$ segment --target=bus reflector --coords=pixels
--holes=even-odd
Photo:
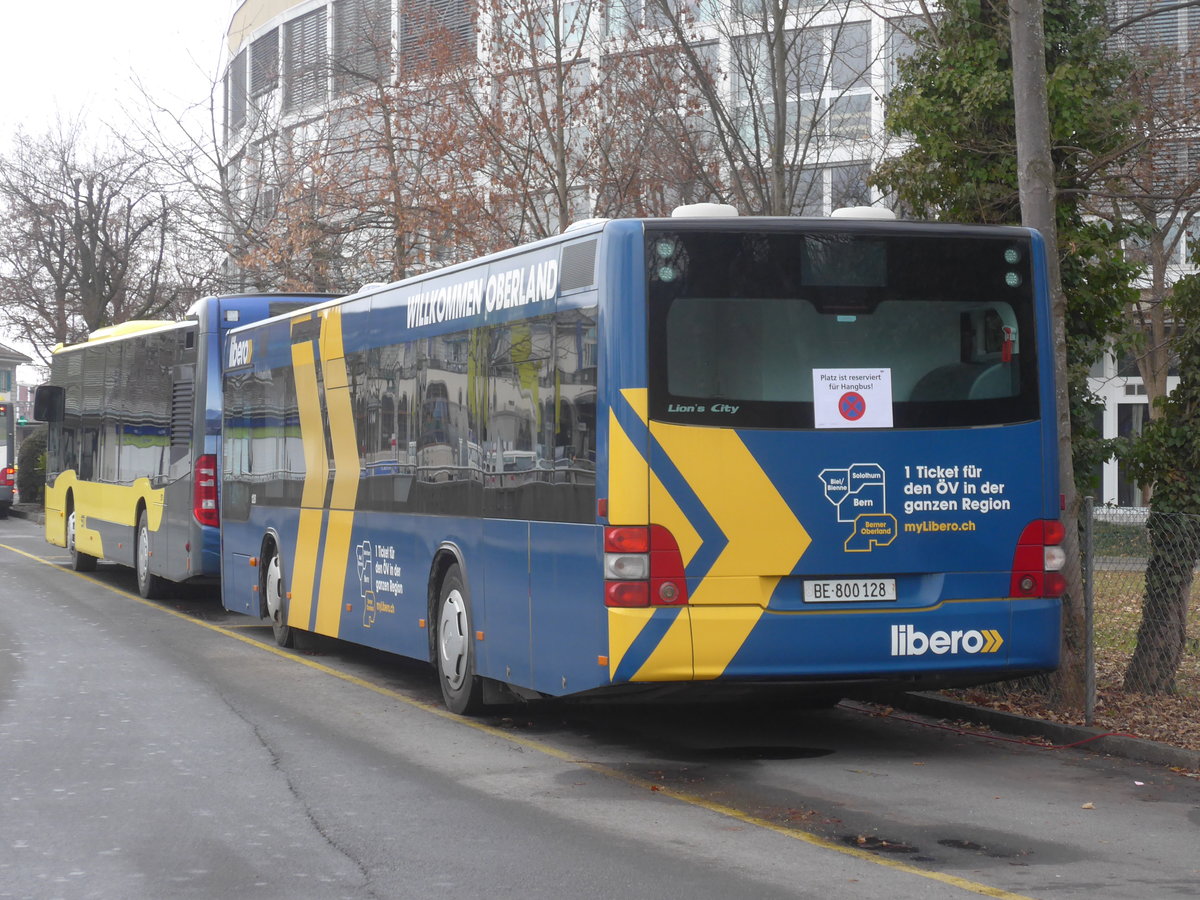
[[[194,492],[193,513],[197,521],[202,525],[217,527],[219,520],[216,461],[216,455],[206,454],[197,459],[194,471]]]
[[[618,526],[605,528],[604,536],[605,558],[604,566],[605,588],[605,605],[611,607],[681,606],[689,602],[683,562],[677,543],[670,531],[661,525],[647,526]]]
[[[1062,523],[1057,520],[1034,520],[1026,526],[1020,537],[1014,554],[1010,586],[1010,597],[1059,597],[1065,592],[1065,580],[1060,571],[1065,564],[1065,554],[1060,545],[1065,533]]]

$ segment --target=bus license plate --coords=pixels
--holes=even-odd
[[[896,579],[892,578],[863,579],[809,580],[804,582],[804,602],[858,602],[897,601]]]

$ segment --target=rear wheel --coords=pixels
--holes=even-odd
[[[283,578],[281,558],[277,548],[271,547],[263,575],[262,595],[264,599],[266,617],[270,619],[276,643],[282,647],[293,647],[295,640],[294,629],[287,624],[288,600]]]
[[[447,572],[442,582],[438,603],[436,644],[439,679],[445,704],[450,711],[462,715],[475,715],[483,710],[481,679],[476,674],[475,655],[470,606],[459,567],[455,564]]]
[[[71,556],[72,569],[79,572],[89,572],[95,570],[97,562],[96,557],[78,550],[76,544],[76,525],[77,517],[73,508],[68,512],[67,523],[67,549]]]
[[[150,572],[150,563],[152,554],[151,541],[146,512],[143,508],[139,514],[135,542],[135,565],[139,594],[145,599],[156,599],[165,595],[167,584],[166,580]]]

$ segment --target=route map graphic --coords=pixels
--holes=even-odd
[[[853,524],[853,531],[844,544],[846,552],[868,552],[880,546],[888,546],[894,541],[897,533],[896,517],[886,512],[886,472],[878,463],[857,463],[844,468],[828,468],[821,471],[819,477],[823,484],[825,497],[836,508],[837,522]]]

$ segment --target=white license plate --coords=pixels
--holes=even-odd
[[[860,602],[893,601],[897,600],[896,580],[892,578],[809,580],[804,582],[804,602]]]

